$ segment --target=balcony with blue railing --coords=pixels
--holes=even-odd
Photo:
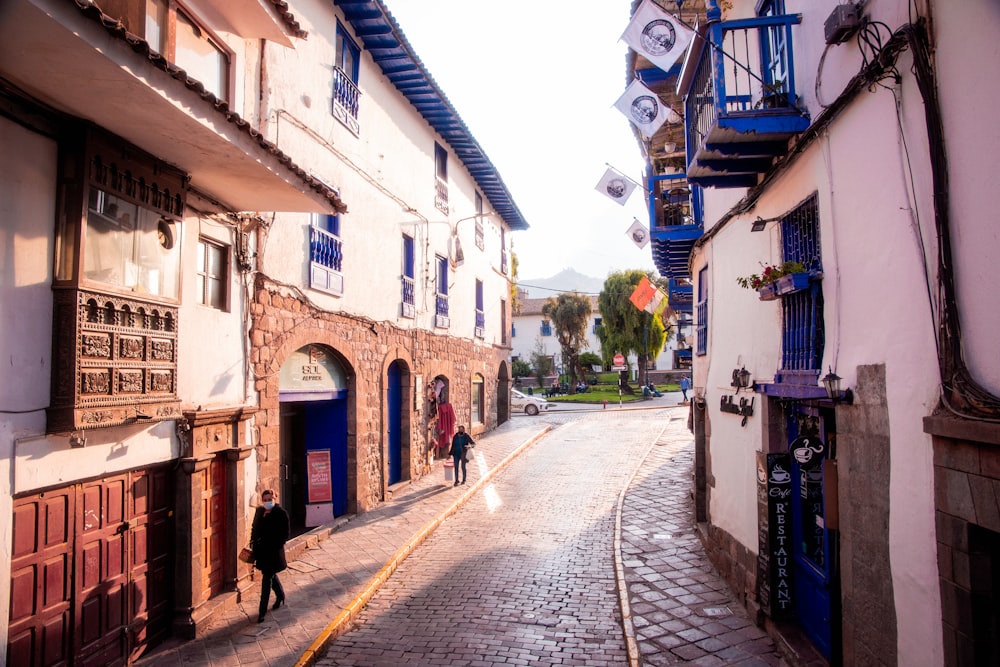
[[[791,14],[726,21],[713,21],[702,27],[692,46],[692,52],[678,84],[685,97],[685,123],[688,164],[687,177],[691,184],[719,187],[749,187],[757,184],[759,176],[770,169],[775,158],[787,154],[789,139],[809,127],[809,114],[800,107],[794,78],[793,27],[801,23],[801,15]]]
[[[693,306],[693,287],[689,279],[668,278],[668,304],[674,311],[690,312]]]
[[[439,328],[450,328],[449,307],[449,298],[447,294],[437,293],[435,301],[435,326]]]
[[[333,67],[333,83],[332,112],[335,117],[349,129],[357,135],[360,130],[358,119],[359,101],[360,91],[350,76],[338,67]]]
[[[310,287],[323,291],[338,295],[343,293],[343,276],[342,272],[343,252],[343,244],[340,238],[318,227],[310,226]]]
[[[401,312],[403,317],[411,318],[415,318],[415,282],[413,278],[405,275],[402,278],[402,301]]]
[[[475,312],[475,338],[484,338],[485,334],[485,315],[483,310],[477,309]]]
[[[690,278],[688,263],[691,251],[695,243],[703,235],[702,214],[702,193],[699,187],[689,187],[684,173],[655,176],[647,179],[646,187],[649,194],[650,238],[654,263],[661,275],[676,280]]]

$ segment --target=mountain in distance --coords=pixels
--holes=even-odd
[[[596,295],[602,290],[605,278],[597,278],[581,274],[571,268],[567,268],[555,275],[548,278],[519,278],[518,283],[519,288],[526,291],[528,298],[547,298],[551,296],[556,296],[561,292],[575,291],[586,295]]]

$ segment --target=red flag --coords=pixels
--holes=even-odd
[[[630,301],[640,310],[644,310],[653,298],[656,292],[656,287],[649,282],[648,277],[644,275],[638,284],[630,297]]]

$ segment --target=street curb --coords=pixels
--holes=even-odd
[[[471,498],[499,472],[542,437],[555,427],[546,425],[505,457],[459,497],[439,516],[426,524],[405,544],[392,557],[366,585],[362,591],[331,621],[296,661],[293,667],[312,667],[332,641],[347,631],[348,624],[355,619],[379,589],[384,584],[411,552],[425,540],[446,519],[454,513]]]
[[[624,485],[619,495],[616,511],[614,541],[613,545],[615,572],[622,618],[623,631],[625,638],[629,667],[639,667],[641,656],[636,638],[629,599],[621,547],[622,543],[622,514],[626,495],[631,485],[652,449],[663,435],[675,417],[671,414],[670,419],[656,437],[651,439],[646,451],[641,458]]]

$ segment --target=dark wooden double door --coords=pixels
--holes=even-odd
[[[122,665],[169,634],[173,604],[172,588],[173,556],[173,483],[169,465],[116,475],[22,497],[14,501],[8,665],[29,667]]]

